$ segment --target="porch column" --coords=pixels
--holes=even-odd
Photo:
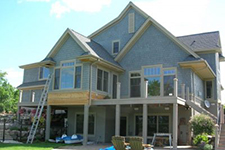
[[[145,141],[143,141],[146,145],[147,141],[147,125],[148,115],[147,117],[148,111],[147,104],[143,104],[143,127],[142,131],[143,139]]]
[[[45,139],[46,140],[50,139],[50,132],[51,118],[51,106],[49,105],[47,105],[47,109],[46,120],[46,126]]]
[[[182,94],[182,98],[185,99],[185,84],[182,84],[181,86]]]
[[[85,106],[84,104],[84,119],[83,134],[83,139],[84,137],[83,141],[83,145],[87,145],[88,139],[88,125],[89,113],[89,109],[90,105],[86,104]]]
[[[178,128],[178,105],[179,104],[175,103],[173,105],[173,150],[177,150],[177,136],[178,132],[177,134]]]
[[[177,97],[178,95],[178,79],[176,78],[174,78],[174,96]]]
[[[115,135],[118,136],[120,135],[120,106],[118,103],[116,106],[116,111],[115,109],[116,113],[115,116],[116,114],[115,123]]]

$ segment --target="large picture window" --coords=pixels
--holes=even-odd
[[[76,114],[76,133],[83,134],[83,126],[84,118],[84,114]],[[94,132],[95,126],[95,118],[94,114],[89,114],[88,129],[88,134],[94,135],[96,133]]]
[[[155,132],[156,133],[169,133],[169,116],[167,115],[154,115],[152,116],[148,116],[148,122],[147,120],[148,124],[147,126],[148,128],[147,127],[148,132],[147,135],[149,136],[153,136]],[[138,116],[135,117],[135,135],[138,136],[142,136],[142,126],[143,128],[142,121],[143,117],[138,115]]]
[[[104,91],[104,92],[108,92],[108,85],[109,77],[109,73],[100,69],[98,69],[97,74],[97,90]]]
[[[54,89],[66,89],[81,88],[82,69],[82,66],[78,65],[75,65],[75,61],[68,61],[70,62],[65,62],[61,63],[61,64],[60,68],[56,68],[55,70],[54,83]]]
[[[136,72],[138,73],[131,73],[130,76],[130,97],[140,97],[141,95],[141,91],[140,93],[141,88],[140,90],[141,82],[141,77],[140,73]]]
[[[147,68],[144,68],[144,76],[146,80],[147,78],[148,82],[148,96],[160,96],[160,92],[161,76],[160,78],[161,72],[161,68],[159,67],[151,67]]]

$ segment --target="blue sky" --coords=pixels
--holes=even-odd
[[[119,15],[119,14],[129,2],[129,0],[49,0],[0,0],[0,60],[0,70],[8,72],[8,81],[15,87],[22,83],[23,71],[18,66],[35,62],[37,62],[45,58],[48,53],[66,29],[67,28],[71,28],[80,33],[87,36]],[[225,46],[225,21],[224,17],[225,13],[225,1],[221,0],[134,0],[132,2],[142,9],[172,33],[176,36],[205,32],[216,31],[220,31],[222,46]],[[222,76],[225,76],[225,66],[223,62],[221,69]],[[222,82],[225,87],[225,81],[223,78]]]

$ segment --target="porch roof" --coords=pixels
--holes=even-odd
[[[211,79],[216,77],[215,73],[214,72],[209,65],[204,59],[200,59],[200,60],[189,61],[181,62],[177,63],[183,68],[190,68],[198,75],[203,79]]]

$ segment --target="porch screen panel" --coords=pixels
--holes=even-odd
[[[155,132],[156,134],[157,132],[157,116],[148,116],[148,134],[147,135],[149,136],[153,136]]]
[[[102,90],[102,80],[103,76],[102,73],[103,71],[99,69],[98,68],[97,77],[97,88],[98,90]]]
[[[135,135],[138,136],[142,136],[142,130],[143,124],[142,126],[143,120],[142,122],[143,118],[142,116],[136,116],[135,119]]]
[[[174,93],[174,83],[175,73],[176,73],[175,69],[167,69],[163,71],[164,75],[163,80],[164,84],[163,82],[164,88],[164,96],[172,96]]]
[[[136,78],[134,79],[130,79],[130,96],[133,97],[140,97],[140,89],[141,79],[140,78]]]
[[[54,89],[59,89],[60,73],[60,69],[55,69],[55,73],[54,84]]]
[[[108,72],[104,71],[104,75],[103,86],[103,91],[108,92],[108,75],[109,77]]]
[[[117,95],[117,76],[115,75],[113,75],[113,87],[112,98],[115,99]]]
[[[158,132],[161,133],[169,133],[169,116],[158,116]]]

